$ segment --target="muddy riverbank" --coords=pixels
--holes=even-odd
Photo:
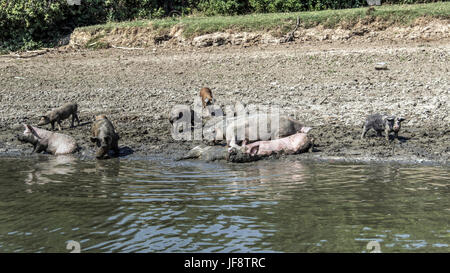
[[[448,38],[435,41],[418,40],[365,42],[327,41],[297,42],[278,45],[261,45],[248,47],[230,46],[198,48],[190,47],[168,48],[160,47],[137,50],[128,50],[113,48],[95,51],[63,48],[30,58],[0,57],[0,155],[28,155],[32,146],[19,143],[14,137],[23,131],[22,122],[37,124],[40,115],[68,101],[78,102],[81,125],[69,130],[69,121],[63,122],[64,132],[75,137],[82,148],[80,155],[92,157],[94,148],[89,139],[92,115],[103,113],[110,117],[120,135],[121,156],[142,157],[154,155],[177,158],[201,142],[177,141],[172,138],[167,116],[172,107],[178,104],[191,105],[200,88],[205,85],[211,88],[218,104],[231,105],[237,102],[266,106],[277,105],[280,109],[314,128],[316,149],[314,153],[282,157],[289,159],[421,162],[448,164],[450,152],[449,105],[450,75],[449,56],[450,42]],[[400,133],[400,139],[388,144],[372,130],[364,141],[360,139],[361,127],[366,115],[381,112],[407,117]],[[387,62],[387,70],[375,70],[377,62]]]

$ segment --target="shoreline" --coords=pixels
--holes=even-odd
[[[208,164],[213,164],[252,165],[260,161],[289,162],[299,162],[309,164],[334,164],[338,164],[389,165],[422,166],[450,167],[450,162],[447,160],[433,160],[421,158],[405,157],[391,157],[387,158],[375,157],[332,156],[315,154],[303,154],[272,156],[249,162],[237,163],[220,160],[209,161],[200,159],[180,159],[176,157],[161,153],[157,154],[143,154],[135,153],[126,155],[122,154],[118,156],[112,156],[109,158],[99,160],[95,158],[94,153],[81,153],[79,152],[72,154],[56,156],[48,154],[30,154],[23,150],[14,149],[11,151],[4,151],[0,150],[0,159],[57,159],[58,157],[65,158],[70,157],[75,160],[88,161],[96,161],[107,162],[111,160],[142,161],[146,161],[150,162],[155,161],[184,162],[192,162]]]

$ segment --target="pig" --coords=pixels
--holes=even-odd
[[[27,143],[31,143],[34,147],[32,153],[34,152],[38,153],[42,152],[46,152],[55,155],[69,154],[77,151],[78,146],[74,138],[70,136],[58,133],[56,133],[43,129],[31,126],[27,124],[23,124],[25,128],[23,135],[19,135],[18,138],[19,141]]]
[[[258,141],[250,144],[246,144],[245,140],[242,147],[246,153],[253,155],[264,156],[268,156],[275,153],[292,154],[298,153],[306,151],[312,151],[313,148],[314,138],[310,137],[306,134],[308,130],[304,133],[300,132],[294,134],[287,137],[277,139],[273,140],[263,141]]]
[[[71,129],[72,127],[73,129],[75,118],[79,126],[80,122],[77,113],[77,109],[78,107],[76,103],[67,103],[62,106],[58,108],[53,110],[45,115],[41,116],[41,118],[38,124],[38,126],[46,125],[47,124],[51,123],[52,129],[53,131],[55,122],[57,122],[59,130],[62,130],[61,123],[62,120],[69,118],[69,116],[72,116]]]
[[[212,92],[209,87],[204,87],[200,89],[200,94],[199,94],[201,98],[203,107],[204,108],[209,105],[213,104],[215,100],[213,99]]]
[[[99,115],[95,117],[95,120],[91,128],[92,138],[91,136],[91,141],[96,144],[98,148],[96,152],[96,158],[101,159],[108,155],[109,150],[113,150],[116,156],[119,154],[118,140],[120,139],[119,135],[116,133],[113,125],[109,119],[104,115]]]
[[[307,127],[300,122],[283,115],[273,114],[266,115],[262,114],[255,114],[245,117],[239,117],[227,124],[226,133],[227,146],[232,147],[237,146],[237,142],[248,138],[250,141],[267,140],[271,140],[292,135],[299,132],[305,133],[312,129],[311,127]],[[276,126],[272,129],[271,121],[278,121],[278,126]],[[222,132],[216,132],[216,136],[220,134]],[[265,128],[259,128],[259,126],[263,126]],[[243,133],[243,135],[237,135]]]
[[[374,129],[380,137],[383,130],[385,133],[385,137],[386,141],[389,141],[389,133],[394,131],[394,139],[397,138],[398,140],[398,133],[401,127],[401,122],[405,120],[405,118],[401,117],[382,115],[377,113],[367,117],[365,122],[363,125],[363,130],[361,135],[361,139],[364,139],[366,134],[370,129]]]
[[[297,133],[287,137],[266,141],[258,141],[247,145],[245,140],[242,146],[232,147],[228,149],[227,157],[226,158],[228,162],[240,163],[256,161],[262,158],[275,154],[275,155],[282,154],[294,154],[308,151],[312,152],[314,144],[314,138],[304,133]]]

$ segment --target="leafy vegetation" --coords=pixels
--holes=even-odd
[[[54,45],[61,36],[70,33],[75,27],[104,24],[103,28],[121,26],[115,22],[129,21],[121,25],[132,25],[141,26],[148,25],[150,19],[152,27],[161,28],[166,28],[182,22],[186,27],[187,35],[210,32],[228,28],[244,29],[246,30],[272,28],[281,23],[281,28],[286,24],[291,24],[292,19],[299,15],[299,12],[314,11],[310,13],[301,13],[302,19],[305,25],[323,23],[330,26],[343,19],[355,19],[365,14],[364,10],[359,8],[366,5],[366,0],[348,0],[344,1],[332,0],[171,0],[167,1],[157,0],[80,0],[82,5],[69,5],[75,0],[0,0],[0,51],[11,50],[25,50]],[[448,3],[441,2],[419,8],[403,8],[397,7],[392,9],[383,6],[375,11],[375,15],[390,19],[401,20],[415,17],[419,14],[426,14],[448,17],[450,13]],[[433,2],[436,0],[392,0],[384,2],[396,4]],[[340,12],[329,11],[331,9],[344,9],[346,8],[357,8]],[[295,12],[287,14],[278,12]],[[419,10],[426,7],[423,11]],[[316,11],[327,10],[323,12]]]

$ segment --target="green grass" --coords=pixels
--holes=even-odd
[[[363,8],[336,10],[329,10],[309,12],[282,13],[255,14],[235,16],[215,16],[211,17],[201,16],[191,16],[152,20],[139,20],[123,22],[112,22],[102,25],[89,26],[78,29],[84,31],[96,31],[103,30],[107,31],[116,28],[141,27],[150,27],[155,30],[163,32],[168,31],[175,25],[180,25],[184,28],[183,35],[188,38],[209,33],[218,32],[229,30],[240,31],[276,31],[284,33],[292,29],[298,16],[302,26],[307,28],[322,25],[327,28],[332,28],[343,24],[351,26],[362,20],[366,20],[370,21],[376,18],[390,24],[408,25],[414,22],[418,17],[425,17],[443,19],[450,19],[450,2],[436,2],[438,3],[403,5],[385,5],[378,7],[372,12],[368,13],[368,8]]]

